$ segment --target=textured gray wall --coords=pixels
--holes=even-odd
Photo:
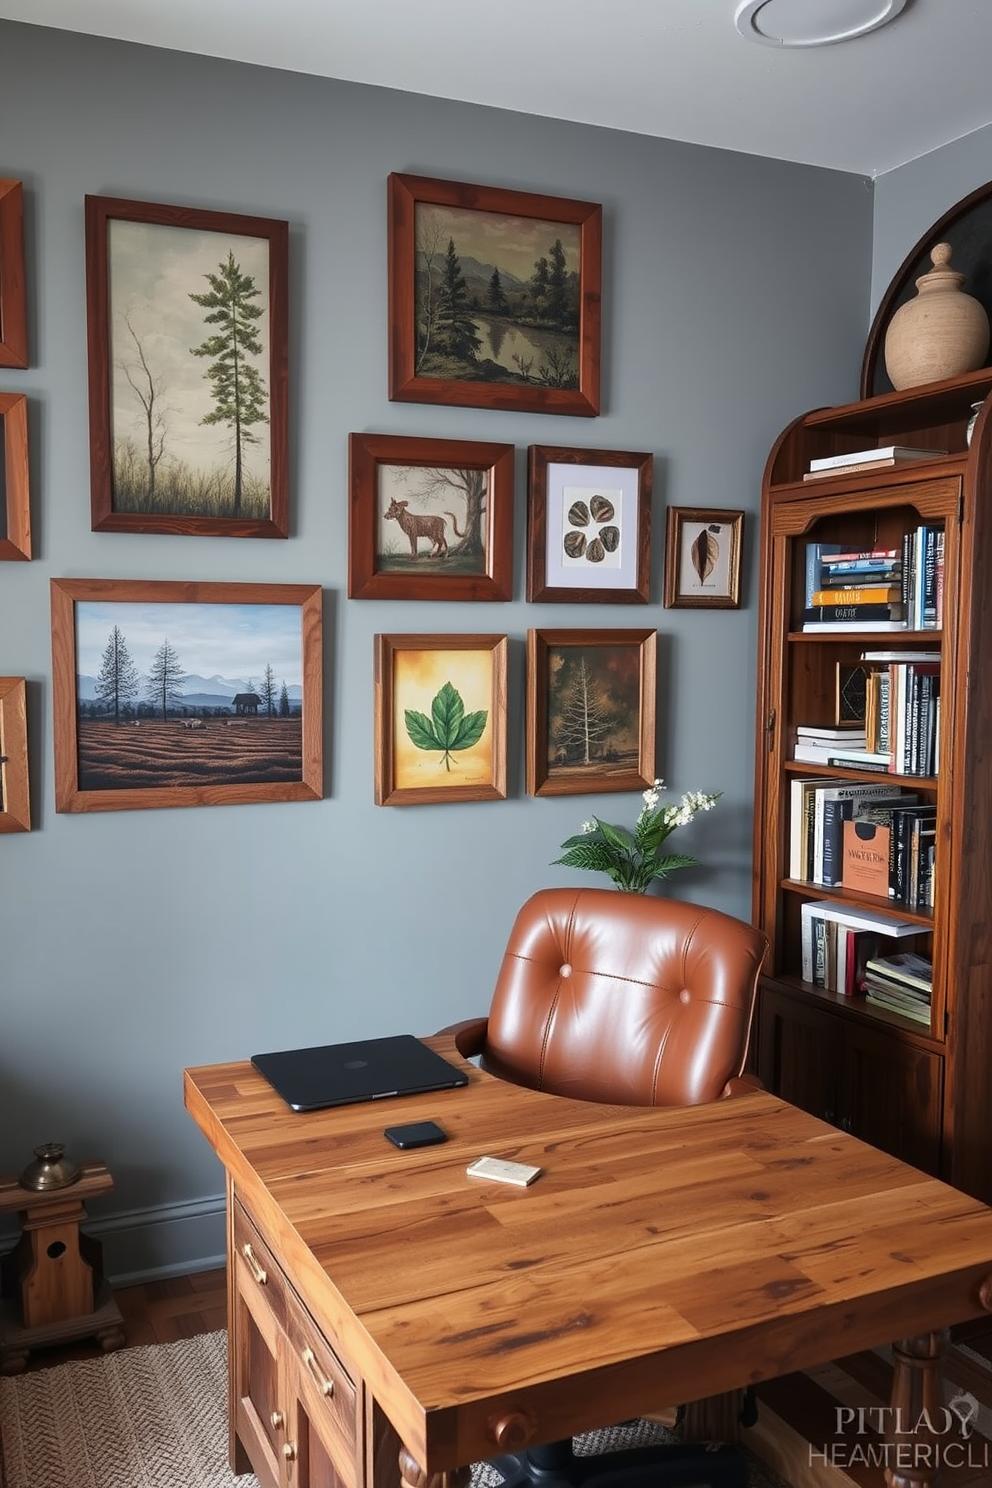
[[[871,266],[871,193],[861,178],[667,141],[0,22],[0,173],[25,181],[32,369],[0,374],[0,389],[29,392],[36,560],[0,571],[0,672],[28,677],[34,832],[0,839],[0,1170],[19,1169],[35,1143],[56,1138],[110,1163],[118,1188],[93,1214],[110,1218],[112,1273],[197,1263],[218,1239],[219,1168],[181,1105],[181,1068],[278,1047],[404,1030],[423,1033],[485,1007],[516,907],[536,888],[580,878],[549,866],[561,841],[591,814],[632,822],[639,795],[530,799],[523,790],[524,640],[528,627],[656,625],[660,634],[658,769],[673,789],[723,789],[720,806],[682,836],[706,865],[672,884],[678,895],[749,913],[756,627],[756,518],[762,462],[781,426],[805,408],[855,397],[866,326]],[[91,533],[89,518],[83,200],[89,192],[288,218],[291,225],[292,538],[287,542]],[[48,591],[51,576],[319,582],[325,587],[325,799],[316,803],[55,815]],[[386,392],[386,176],[394,169],[583,198],[604,204],[604,415],[594,420],[390,404]],[[517,447],[514,602],[502,605],[346,601],[346,435],[353,430],[510,441]],[[506,802],[397,809],[373,806],[373,634],[400,631],[506,633],[510,638],[510,797]],[[651,606],[527,606],[524,602],[525,460],[529,443],[653,450],[656,460]],[[743,605],[736,613],[661,608],[665,504],[746,509]]]

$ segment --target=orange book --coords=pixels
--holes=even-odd
[[[845,587],[817,591],[812,594],[811,606],[840,604],[847,605],[875,603],[890,603],[899,601],[901,597],[901,585],[884,585],[863,588]]]
[[[889,864],[890,826],[862,819],[844,821],[843,841],[842,888],[887,898],[889,889]]]

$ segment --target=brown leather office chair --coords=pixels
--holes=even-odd
[[[463,1056],[479,1055],[482,1067],[500,1078],[553,1094],[612,1104],[681,1106],[698,1104],[747,1093],[761,1085],[744,1071],[759,972],[767,949],[767,938],[753,927],[720,911],[677,901],[610,890],[576,889],[539,890],[518,912],[502,962],[488,1015],[449,1027]],[[569,1440],[493,1460],[506,1487],[662,1488],[682,1484],[710,1484],[714,1488],[747,1488],[747,1461],[735,1447],[707,1448],[691,1444],[627,1449],[593,1457],[576,1457]]]

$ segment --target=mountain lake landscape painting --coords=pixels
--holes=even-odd
[[[592,414],[599,412],[599,333],[601,258],[601,208],[594,204],[465,184],[394,175],[390,177],[391,396],[410,400]]]

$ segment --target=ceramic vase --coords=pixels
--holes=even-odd
[[[932,269],[916,280],[917,295],[899,307],[892,316],[885,335],[884,352],[886,370],[894,389],[900,390],[970,372],[984,365],[990,338],[988,318],[982,304],[962,291],[965,276],[951,267],[951,245],[939,242],[931,251]]]

